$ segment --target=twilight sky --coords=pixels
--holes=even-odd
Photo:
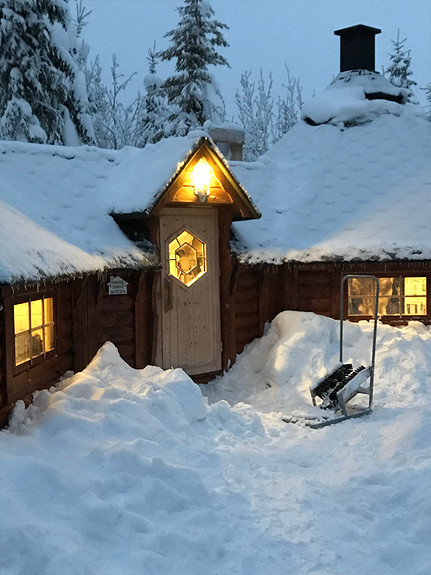
[[[382,33],[376,36],[376,69],[380,71],[390,63],[388,54],[392,49],[391,39],[395,39],[399,27],[401,39],[407,37],[406,47],[411,49],[413,78],[418,84],[415,92],[421,103],[425,103],[424,91],[418,89],[431,81],[431,0],[210,0],[216,17],[230,27],[224,34],[231,47],[222,50],[232,68],[218,67],[212,69],[220,83],[227,107],[227,119],[231,120],[237,112],[233,97],[239,86],[241,73],[250,69],[256,79],[261,67],[266,75],[273,72],[273,94],[282,94],[286,76],[285,63],[295,77],[299,77],[303,88],[303,97],[306,101],[316,92],[323,91],[339,70],[339,38],[333,34],[333,30],[361,23],[382,29]],[[179,17],[175,9],[183,0],[84,0],[85,7],[92,11],[84,37],[91,46],[90,59],[100,54],[106,82],[113,52],[117,54],[121,71],[126,75],[137,72],[128,93],[131,99],[138,90],[143,91],[143,77],[148,72],[146,55],[155,40],[157,49],[165,49],[169,44],[164,34],[176,26]],[[157,72],[163,78],[173,70],[172,64],[164,63],[159,65]]]

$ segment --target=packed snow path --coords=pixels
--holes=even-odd
[[[379,325],[374,413],[368,416],[319,430],[281,423],[281,414],[310,410],[308,386],[338,359],[338,322],[311,314],[286,312],[276,318],[265,336],[247,347],[231,371],[208,386],[197,387],[181,370],[131,369],[119,357],[114,345],[106,344],[86,370],[63,381],[53,390],[40,392],[28,410],[18,404],[9,430],[0,433],[0,503],[2,519],[0,530],[0,570],[3,575],[137,575],[280,575],[429,575],[431,571],[431,500],[428,493],[431,477],[431,403],[431,330],[416,322],[401,330]],[[346,356],[367,363],[372,326],[365,322],[346,325]]]

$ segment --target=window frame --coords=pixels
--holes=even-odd
[[[57,355],[57,309],[55,292],[46,292],[45,294],[37,293],[19,296],[11,302],[12,337],[12,364],[14,373],[16,374],[34,367],[38,366]],[[52,321],[45,323],[37,327],[42,329],[46,326],[52,325],[53,331],[53,348],[29,359],[19,364],[16,363],[16,343],[15,322],[15,306],[26,303],[30,307],[31,302],[42,301],[42,309],[44,309],[44,300],[52,298]],[[22,332],[28,331],[31,334],[31,320],[29,321],[30,329]]]
[[[207,242],[203,241],[200,237],[188,228],[185,228],[172,236],[166,243],[167,265],[168,277],[185,289],[188,290],[198,282],[201,278],[207,274],[208,270]],[[198,275],[191,276],[193,270],[186,272],[179,269],[177,262],[177,251],[183,246],[187,245],[196,251],[198,249],[193,245],[195,241],[201,245],[202,252],[197,257],[201,261],[197,264],[201,266]],[[192,236],[192,241],[185,241],[181,244],[179,238],[185,234]],[[188,283],[183,278],[192,278]],[[171,273],[174,268],[175,273]],[[178,246],[173,245],[177,242]]]
[[[392,278],[400,280],[403,286],[402,293],[398,296],[402,305],[402,310],[405,310],[405,298],[414,297],[426,297],[426,314],[408,314],[404,313],[382,314],[379,313],[379,318],[383,318],[394,321],[397,320],[407,321],[415,320],[422,321],[429,319],[431,312],[431,296],[430,291],[431,283],[429,273],[425,272],[411,273],[403,273],[389,272],[385,274],[375,274],[380,284],[380,280]],[[415,296],[405,295],[405,278],[425,278],[426,282],[426,293],[422,296]],[[349,290],[349,282],[347,282],[347,315],[349,319],[356,320],[369,319],[373,314],[353,314],[349,313],[351,297]],[[374,300],[374,294],[366,295],[368,294],[357,294],[357,297],[372,297]],[[379,301],[382,296],[380,293]]]

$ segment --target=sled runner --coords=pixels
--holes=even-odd
[[[375,355],[378,313],[379,283],[375,276],[365,275],[347,275],[342,278],[341,284],[340,313],[340,351],[339,362],[332,371],[316,382],[310,388],[311,398],[313,406],[317,406],[327,412],[316,415],[293,415],[282,418],[287,423],[300,423],[314,429],[341,422],[351,418],[358,417],[371,413],[372,409],[374,380]],[[376,292],[374,312],[374,324],[371,357],[371,365],[354,367],[351,363],[343,363],[343,334],[344,312],[344,283],[351,278],[370,278],[376,282]],[[364,407],[346,405],[358,394],[368,395],[368,406]]]

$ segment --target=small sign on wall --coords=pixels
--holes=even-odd
[[[127,295],[127,288],[128,284],[125,280],[118,276],[110,276],[110,280],[107,285],[108,285],[108,295]]]

